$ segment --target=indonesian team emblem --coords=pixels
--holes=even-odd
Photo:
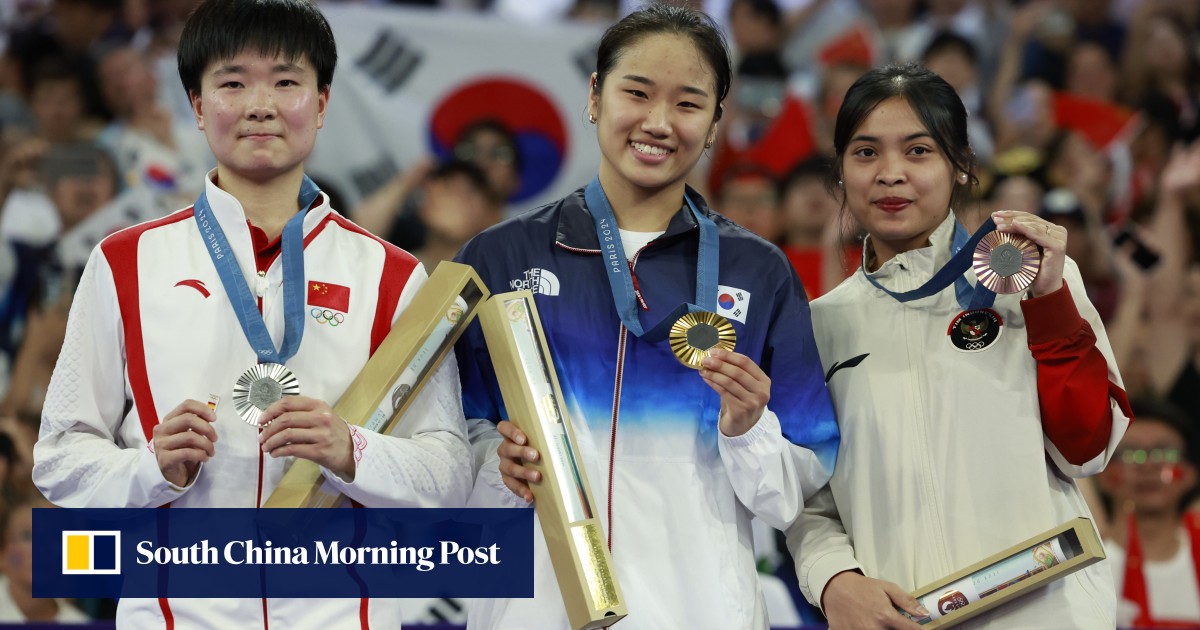
[[[950,325],[947,332],[950,342],[957,350],[965,352],[976,352],[981,351],[992,345],[1001,335],[1003,327],[1003,321],[1000,315],[991,309],[976,309],[964,311],[957,315]]]

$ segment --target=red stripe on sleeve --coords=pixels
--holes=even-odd
[[[160,219],[117,232],[102,242],[100,247],[112,271],[125,339],[125,360],[131,389],[145,437],[148,442],[152,439],[154,428],[159,422],[148,378],[140,314],[138,259],[138,246],[141,236],[151,229],[191,218],[194,212],[189,208]]]
[[[340,227],[367,237],[378,243],[384,249],[385,259],[378,291],[375,315],[371,335],[370,354],[372,355],[390,331],[399,299],[413,271],[419,263],[411,254],[381,239],[339,215],[331,214]]]
[[[1037,383],[1043,430],[1066,460],[1073,465],[1081,465],[1094,458],[1106,449],[1111,432],[1112,416],[1110,397],[1117,401],[1124,413],[1131,418],[1124,391],[1108,380],[1108,363],[1096,345],[1096,336],[1090,325],[1078,312],[1068,287],[1064,284],[1063,288],[1053,293],[1020,302],[1027,328],[1030,349],[1037,363]]]

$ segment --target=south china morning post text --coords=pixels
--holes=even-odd
[[[533,593],[533,510],[527,509],[53,509],[34,510],[34,597],[531,597]]]
[[[485,547],[465,547],[453,540],[442,540],[438,546],[401,546],[394,540],[384,547],[361,547],[342,546],[339,541],[315,541],[312,547],[275,546],[272,541],[238,540],[226,542],[223,548],[211,544],[208,538],[186,547],[155,546],[154,541],[142,540],[136,544],[137,565],[153,564],[170,566],[187,564],[280,565],[332,564],[351,565],[371,564],[412,565],[417,571],[429,571],[440,565],[500,564],[499,545],[495,543]]]

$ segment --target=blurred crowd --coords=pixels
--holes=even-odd
[[[1136,579],[1170,585],[1168,564],[1196,552],[1188,541],[1188,507],[1194,507],[1200,414],[1200,11],[1200,0],[717,0],[697,3],[724,25],[735,57],[735,83],[714,145],[693,184],[716,209],[785,250],[813,300],[857,269],[861,252],[859,230],[842,211],[828,179],[834,120],[846,88],[867,68],[890,62],[920,61],[953,85],[968,108],[978,187],[960,216],[971,230],[995,209],[1035,212],[1069,229],[1069,250],[1105,323],[1128,390],[1150,422],[1135,422],[1107,473],[1088,483],[1101,531],[1116,551],[1118,584]],[[27,619],[86,619],[71,603],[32,599],[29,582],[29,508],[42,503],[28,480],[42,401],[63,337],[74,284],[92,247],[114,230],[186,207],[202,189],[204,173],[214,166],[176,73],[175,42],[194,0],[5,0],[0,3],[0,409],[0,546],[0,622]],[[376,234],[414,253],[429,268],[451,257],[473,235],[519,209],[508,203],[519,186],[523,160],[513,132],[494,119],[480,119],[460,132],[450,160],[428,157],[404,167],[354,207],[334,206]],[[486,12],[528,24],[565,19],[609,23],[638,3],[614,0],[433,0],[395,3],[373,0],[370,4],[420,5],[447,11]],[[787,577],[787,554],[769,540],[763,544],[763,570]],[[85,602],[88,615],[104,617],[111,611],[101,603]],[[1200,595],[1192,585],[1190,614],[1200,623]],[[1124,562],[1124,549],[1136,546],[1139,566]],[[457,603],[449,602],[445,616],[461,617]]]

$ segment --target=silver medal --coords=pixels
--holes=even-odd
[[[275,363],[267,363],[254,366],[243,373],[236,382],[233,391],[233,401],[237,412],[244,421],[253,426],[262,428],[270,424],[260,422],[263,411],[285,396],[299,395],[300,391],[297,377],[285,366]]]

